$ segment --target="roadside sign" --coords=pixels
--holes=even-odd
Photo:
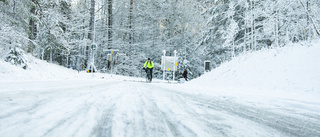
[[[109,54],[114,55],[118,54],[119,50],[120,49],[110,49],[106,50],[103,50],[106,52],[104,53],[108,55]]]
[[[177,60],[178,62],[178,57],[164,56],[162,56],[162,60],[164,61],[161,62],[161,66],[162,70],[164,69],[169,71],[172,70],[177,70],[178,63]]]
[[[172,69],[173,75],[173,82],[175,78],[175,72],[177,69],[178,64],[177,61],[178,61],[177,52],[178,51],[174,50],[174,54],[173,58],[172,56],[165,56],[166,52],[167,51],[163,50],[163,54],[161,64],[161,68],[163,71],[163,81],[165,78],[165,72],[166,70],[171,71]]]

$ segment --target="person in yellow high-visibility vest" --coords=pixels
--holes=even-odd
[[[143,69],[145,69],[147,73],[147,70],[151,70],[150,71],[151,78],[150,81],[152,81],[152,72],[154,65],[152,61],[150,59],[149,57],[148,59],[145,63],[143,67]]]

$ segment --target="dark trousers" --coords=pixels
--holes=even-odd
[[[146,69],[150,70],[151,80],[152,78],[152,72],[153,68],[148,68]]]

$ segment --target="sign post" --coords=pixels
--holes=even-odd
[[[177,52],[178,51],[174,50],[174,59],[173,64],[174,62],[173,73],[173,80],[174,82],[176,68],[175,66],[177,65],[176,62],[176,56]]]
[[[166,51],[164,49],[163,52],[162,62],[163,66],[163,80],[165,80],[165,66],[164,68],[165,64],[165,57]]]
[[[91,69],[92,73],[91,71],[92,74],[92,77],[94,77],[94,68],[95,70],[94,63],[94,52],[96,49],[96,44],[94,43],[93,42],[91,46],[92,54],[91,52],[92,56],[92,62]]]
[[[88,63],[87,69],[87,73],[92,73],[92,77],[93,75],[94,77],[93,73],[97,72],[96,71],[96,68],[94,64],[94,51],[96,51],[97,45],[96,43],[92,43],[90,47],[91,55],[91,57],[87,60],[89,60]]]
[[[110,63],[111,73],[111,77],[112,77],[114,66],[115,65],[117,65],[113,63],[114,61],[114,57],[113,56],[117,57],[117,55],[119,51],[119,49],[107,49],[109,50],[104,50],[107,55],[107,58],[110,58],[108,60]]]

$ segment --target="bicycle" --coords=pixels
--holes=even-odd
[[[151,70],[147,68],[145,69],[146,73],[146,83],[151,83],[152,80],[151,75]]]

